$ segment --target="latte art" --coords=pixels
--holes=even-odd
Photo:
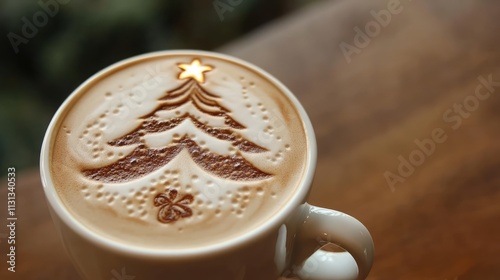
[[[99,235],[132,246],[160,249],[178,249],[205,246],[233,238],[257,227],[278,212],[299,187],[306,165],[308,153],[304,126],[296,109],[281,87],[257,70],[238,62],[203,53],[186,52],[154,55],[126,61],[106,69],[77,90],[65,108],[56,126],[58,130],[53,139],[50,170],[57,192],[65,206],[78,221]]]
[[[223,156],[212,153],[207,149],[203,149],[193,140],[199,133],[204,133],[219,140],[231,142],[233,148],[246,152],[264,152],[268,150],[247,140],[234,130],[247,128],[229,116],[230,111],[216,101],[221,97],[208,92],[199,84],[203,79],[203,67],[199,65],[199,60],[195,59],[192,64],[199,66],[190,65],[192,75],[186,75],[187,69],[178,76],[189,79],[186,83],[168,93],[163,97],[159,99],[159,105],[151,112],[139,118],[141,124],[134,130],[119,138],[108,142],[111,146],[128,146],[133,145],[137,146],[131,154],[110,165],[92,170],[85,170],[84,174],[96,180],[106,182],[117,182],[128,181],[147,174],[165,165],[186,148],[194,162],[218,176],[235,180],[249,180],[269,177],[270,175],[257,169],[240,155],[236,153],[230,156]],[[180,140],[174,139],[171,143],[167,143],[165,148],[150,148],[145,141],[145,137],[170,130],[175,131],[176,127],[188,121],[194,126],[192,135],[185,131]],[[223,119],[225,127],[212,126],[209,121],[214,118]],[[189,108],[183,115],[179,116],[181,107]],[[198,118],[190,114],[189,110],[195,110]]]

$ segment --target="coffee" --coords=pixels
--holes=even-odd
[[[202,52],[152,54],[125,61],[106,69],[87,81],[67,100],[57,121],[51,141],[50,172],[56,190],[65,208],[84,226],[102,237],[130,246],[157,249],[184,249],[211,245],[226,241],[253,230],[274,216],[287,202],[299,188],[307,168],[306,164],[309,154],[304,125],[296,108],[279,84],[258,70],[238,61]]]

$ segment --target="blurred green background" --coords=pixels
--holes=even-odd
[[[0,80],[0,166],[3,175],[9,165],[21,170],[38,165],[39,151],[45,130],[53,114],[69,93],[94,73],[111,64],[125,58],[147,52],[170,49],[197,49],[212,50],[251,31],[268,22],[319,0],[211,0],[207,1],[179,0],[44,0],[36,1],[2,0],[0,4],[0,34],[5,35],[1,45]]]

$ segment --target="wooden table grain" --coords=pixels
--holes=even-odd
[[[500,96],[500,1],[432,1],[391,0],[387,1],[327,1],[273,23],[219,50],[255,63],[277,77],[295,93],[309,114],[316,132],[319,154],[317,171],[309,203],[336,209],[353,215],[369,228],[375,243],[375,262],[368,279],[491,280],[500,278]],[[78,279],[64,252],[49,216],[37,170],[18,173],[17,197],[19,218],[17,232],[18,252],[17,273],[6,272],[4,253],[1,257],[0,279]],[[6,251],[5,227],[0,231],[1,253]],[[0,197],[4,203],[6,191],[2,188]],[[2,209],[0,219],[6,220]]]

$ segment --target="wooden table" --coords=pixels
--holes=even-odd
[[[343,211],[356,217],[368,227],[372,234],[376,247],[374,266],[368,279],[461,279],[500,279],[500,64],[500,1],[400,1],[352,1],[327,1],[285,18],[239,40],[220,50],[252,62],[267,70],[287,85],[298,97],[308,112],[316,131],[319,153],[318,166],[310,203]],[[37,170],[18,174],[17,198],[18,202],[18,265],[15,277],[4,269],[6,256],[2,253],[0,279],[78,279],[67,259],[48,214]],[[5,189],[1,189],[2,206],[5,200]],[[5,252],[6,244],[2,238],[1,252]],[[3,209],[0,219],[5,220]]]

